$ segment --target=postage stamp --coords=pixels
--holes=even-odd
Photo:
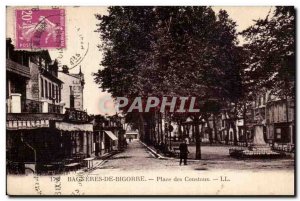
[[[65,9],[17,9],[15,14],[16,16],[16,48],[20,49],[45,48],[66,48],[65,23]]]

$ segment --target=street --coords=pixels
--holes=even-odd
[[[122,171],[149,170],[157,170],[161,169],[176,170],[187,170],[204,171],[217,169],[238,170],[251,170],[255,171],[268,170],[288,170],[293,172],[294,166],[294,159],[290,158],[290,159],[262,160],[241,160],[235,159],[230,157],[228,151],[229,147],[215,146],[208,146],[202,147],[202,160],[196,160],[190,159],[187,166],[179,166],[179,159],[159,159],[154,156],[140,141],[134,141],[128,144],[128,148],[123,152],[115,155],[110,158],[102,165],[97,168],[94,172],[99,172],[104,169],[118,169]],[[190,151],[194,148],[191,146]]]
[[[170,165],[170,161],[162,160],[160,160],[154,157],[140,142],[141,141],[131,141],[133,142],[129,143],[127,149],[123,152],[113,156],[113,157],[109,158],[107,162],[102,166],[101,165],[101,169],[111,169],[130,170],[134,170],[155,169],[165,169],[168,164]],[[174,167],[175,163],[173,163]]]
[[[207,153],[213,156],[209,159],[198,160],[189,160],[187,166],[179,166],[179,159],[159,159],[154,157],[140,141],[134,141],[128,144],[128,148],[123,152],[119,153],[104,161],[98,160],[94,160],[94,169],[87,171],[73,171],[60,175],[28,175],[24,176],[8,175],[8,191],[10,192],[15,186],[22,185],[25,178],[27,183],[17,194],[31,194],[52,195],[62,191],[67,195],[96,195],[103,194],[114,195],[118,194],[122,195],[143,194],[141,195],[154,194],[186,194],[186,192],[199,195],[220,194],[227,194],[232,195],[232,189],[235,189],[235,193],[245,193],[244,189],[239,185],[255,185],[255,187],[247,189],[247,194],[257,194],[255,189],[260,189],[260,194],[268,194],[272,192],[276,194],[285,193],[287,188],[289,193],[293,193],[294,177],[294,164],[293,159],[275,160],[248,160],[246,161],[234,159],[224,155],[224,159],[220,159],[220,154],[228,154],[225,147],[203,147],[203,155],[205,158]],[[268,184],[268,189],[262,188]]]

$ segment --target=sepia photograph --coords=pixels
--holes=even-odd
[[[6,115],[6,195],[11,196],[291,196],[295,196],[296,111],[296,12],[295,6],[121,6],[6,6],[6,39],[5,48],[6,64],[5,97]]]

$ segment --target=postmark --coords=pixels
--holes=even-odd
[[[90,44],[87,40],[87,36],[85,36],[80,27],[75,26],[72,30],[73,35],[72,36],[72,42],[73,40],[72,48],[69,47],[68,49],[62,48],[56,48],[57,51],[56,58],[60,66],[65,65],[69,66],[69,70],[71,70],[78,66],[82,67],[81,66],[82,61],[84,60],[88,53]]]
[[[18,9],[15,11],[16,19],[16,49],[27,49],[56,48],[65,48],[66,46],[65,16],[65,9],[38,9],[35,8],[31,9]]]

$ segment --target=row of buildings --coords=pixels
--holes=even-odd
[[[7,38],[6,43],[6,108],[7,112],[6,125],[6,145],[7,163],[8,171],[21,173],[28,169],[37,172],[41,171],[46,167],[52,167],[56,165],[63,166],[72,163],[75,159],[80,160],[86,158],[99,156],[121,148],[120,142],[124,136],[121,119],[116,116],[108,118],[97,116],[90,116],[83,108],[84,75],[80,70],[78,74],[69,73],[67,66],[63,66],[61,71],[56,60],[52,60],[48,51],[44,50],[36,51],[31,51],[15,50],[11,40]]]
[[[233,117],[231,112],[227,110],[223,110],[218,114],[209,117],[208,122],[202,119],[202,121],[198,124],[201,135],[201,139],[202,143],[219,143],[245,146],[249,146],[253,143],[255,136],[259,141],[260,144],[264,144],[281,148],[288,147],[288,151],[293,151],[295,142],[295,102],[291,98],[283,99],[267,91],[264,93],[259,93],[255,95],[255,99],[251,102],[247,104],[245,114],[242,113]],[[195,140],[195,125],[191,117],[187,115],[180,118],[169,117],[165,114],[156,114],[149,118],[145,124],[145,132],[143,140],[147,143],[158,144],[163,143],[172,146],[173,143],[176,147],[176,141],[187,137],[192,144]],[[169,128],[171,124],[171,130]]]
[[[267,144],[274,146],[274,144],[286,145],[290,145],[293,147],[295,143],[295,102],[292,98],[282,99],[277,96],[270,93],[270,90],[265,92],[256,94],[255,99],[247,106],[247,110],[245,116],[239,115],[235,122],[235,128],[237,132],[237,140],[240,142],[244,142],[247,140],[251,143],[255,135],[261,135],[261,139]],[[233,130],[232,124],[229,124],[231,117],[225,112],[223,112],[220,117],[220,122],[218,127],[220,131],[220,135],[223,142],[228,136],[228,141],[234,141]],[[246,129],[246,132],[243,131]]]

